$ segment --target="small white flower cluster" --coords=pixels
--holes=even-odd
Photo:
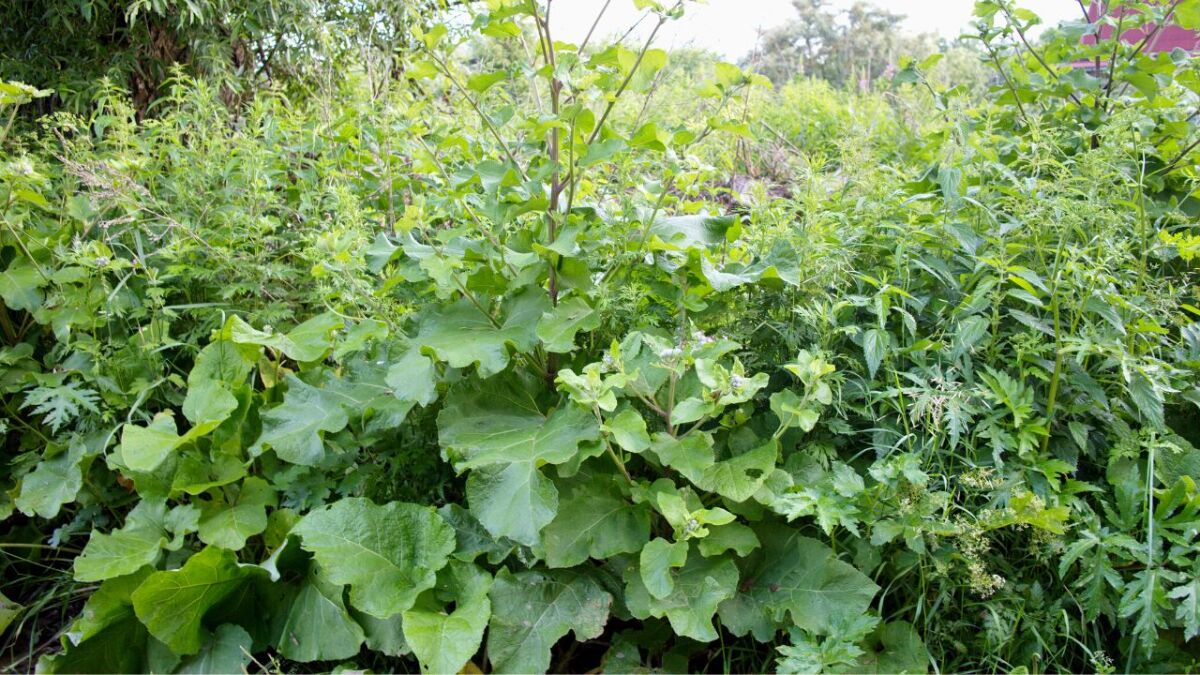
[[[962,484],[971,489],[985,491],[998,489],[1003,483],[1002,478],[996,475],[992,467],[977,467],[959,476],[959,480]]]
[[[982,598],[989,598],[998,590],[1006,585],[1007,581],[1000,575],[993,573],[988,573],[982,562],[978,561],[972,561],[967,565],[970,572],[970,586],[972,591]]]
[[[26,177],[34,175],[35,171],[34,165],[30,159],[25,156],[14,161],[10,164],[13,174]]]
[[[661,359],[668,362],[671,362],[683,355],[683,350],[679,347],[671,347],[661,350],[658,355]]]
[[[604,353],[602,360],[602,372],[609,372],[614,370],[618,367],[616,361],[611,353]]]

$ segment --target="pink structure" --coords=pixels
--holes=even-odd
[[[1133,15],[1136,11],[1123,8],[1111,10],[1114,17],[1125,16],[1124,25],[1129,27],[1120,34],[1121,40],[1129,44],[1139,44],[1149,36],[1142,53],[1152,54],[1170,51],[1177,48],[1190,52],[1200,50],[1200,33],[1169,24],[1160,28],[1152,23],[1139,23]],[[1081,41],[1085,44],[1096,44],[1098,37],[1101,41],[1111,39],[1116,27],[1105,25],[1100,28],[1098,35],[1085,35]],[[1107,3],[1092,2],[1088,10],[1089,21],[1096,22],[1101,16]],[[1176,3],[1181,0],[1167,0]]]

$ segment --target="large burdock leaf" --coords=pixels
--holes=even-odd
[[[155,415],[150,424],[144,427],[133,424],[124,424],[120,448],[120,459],[129,470],[145,473],[154,472],[178,448],[213,431],[237,409],[238,401],[222,382],[214,380],[196,380],[191,382],[183,407],[186,418],[192,423],[192,427],[182,436],[178,434],[175,418],[171,412],[161,412]]]
[[[168,672],[173,669],[177,660],[166,647],[151,636],[137,618],[132,605],[131,595],[153,571],[147,567],[133,574],[105,581],[92,593],[79,616],[64,634],[63,652],[45,656],[38,660],[37,671],[41,673],[75,673]]]
[[[434,673],[458,673],[479,648],[491,613],[491,602],[487,595],[493,581],[489,574],[474,564],[452,561],[439,574],[439,581],[436,592],[425,593],[413,608],[403,613],[403,631],[407,642],[418,659],[424,671]],[[448,612],[444,609],[443,596],[446,602],[454,602],[454,609]]]
[[[503,568],[496,577],[491,589],[492,612],[487,649],[495,670],[504,673],[543,673],[550,667],[550,650],[557,641],[571,631],[578,642],[598,637],[603,631],[613,599],[593,578],[569,570],[529,571],[513,574]]]
[[[717,462],[707,467],[697,474],[688,476],[696,486],[704,490],[717,493],[735,502],[740,502],[750,498],[763,484],[775,467],[775,462],[778,452],[778,441],[772,440],[760,447],[727,460]]]
[[[75,580],[87,582],[99,581],[131,574],[157,561],[161,550],[168,542],[163,522],[165,505],[142,501],[130,511],[122,528],[107,534],[93,531],[81,555],[74,560]]]
[[[461,387],[452,392],[439,416],[439,441],[448,450],[458,471],[484,466],[514,463],[561,464],[573,458],[581,442],[599,440],[599,428],[594,416],[579,406],[569,403],[547,414],[543,413],[530,391],[517,378],[509,378],[490,386],[473,390]]]
[[[205,675],[213,673],[236,673],[245,672],[245,668],[251,662],[252,639],[245,629],[235,624],[223,624],[216,629],[213,639],[196,655],[183,662],[175,672],[180,675],[187,674]]]
[[[437,571],[444,567],[455,546],[455,532],[430,508],[395,501],[381,507],[364,498],[348,498],[309,513],[291,531],[302,539],[302,547],[312,553],[332,583],[350,585],[350,600],[355,607],[378,618],[386,618],[410,608],[420,593],[434,586]]]
[[[481,555],[486,555],[487,561],[492,564],[497,564],[513,552],[516,546],[513,542],[503,539],[498,540],[492,537],[482,525],[466,508],[454,503],[449,503],[438,509],[439,515],[456,530],[456,547],[453,555],[455,559],[466,562],[473,562]]]
[[[31,313],[41,308],[43,300],[43,293],[39,290],[48,283],[46,276],[23,256],[17,256],[0,274],[0,297],[6,306],[16,310],[23,310]]]
[[[238,401],[226,384],[218,380],[206,379],[193,380],[189,379],[188,391],[182,407],[185,417],[194,425],[186,437],[193,438],[209,432],[230,416],[238,408]]]
[[[719,604],[737,593],[738,571],[732,560],[722,557],[705,558],[694,551],[675,578],[673,586],[665,597],[657,598],[648,591],[638,570],[631,566],[626,571],[626,603],[634,617],[644,619],[651,616],[667,618],[676,634],[709,643],[718,639],[712,620]]]
[[[258,443],[271,447],[279,458],[291,463],[309,466],[318,464],[323,458],[325,453],[321,432],[334,433],[344,429],[349,421],[339,398],[306,383],[290,374],[287,378],[288,388],[282,404],[262,414],[263,431]]]
[[[470,509],[493,537],[506,537],[527,545],[538,544],[540,530],[553,519],[557,509],[558,497],[556,488],[538,469],[541,465],[566,463],[575,457],[581,443],[599,440],[600,432],[595,418],[579,406],[570,403],[544,414],[529,387],[513,377],[499,380],[485,388],[471,391],[461,387],[452,392],[439,416],[439,440],[459,471],[474,469],[467,486]]]
[[[781,525],[766,525],[756,530],[763,549],[754,554],[742,575],[743,579],[738,596],[722,605],[721,614],[724,625],[739,636],[753,630],[757,639],[766,640],[773,631],[768,625],[793,625],[812,633],[827,634],[836,623],[854,618],[866,612],[879,587],[868,577],[851,565],[838,559],[830,548],[817,540],[801,536],[798,530]]]
[[[123,428],[120,450],[122,460],[129,469],[141,472],[152,472],[166,459],[170,452],[182,443],[182,439],[179,435],[173,415],[168,412],[161,412],[154,417],[150,424],[145,427],[127,423]]]
[[[630,553],[639,551],[650,535],[650,520],[648,507],[644,504],[635,505],[621,493],[619,486],[610,477],[590,476],[584,479],[571,482],[560,497],[557,515],[543,531],[544,556],[549,567],[555,568],[572,567],[586,561],[589,557],[600,560],[622,553]]]
[[[556,515],[558,504],[558,494],[554,484],[529,462],[497,466],[489,466],[472,471],[467,481],[466,490],[470,511],[493,537],[504,538],[530,546],[536,545],[540,540],[540,532]]]
[[[504,321],[495,323],[467,298],[432,310],[423,319],[417,336],[412,342],[438,359],[458,369],[476,365],[480,376],[486,379],[504,370],[509,362],[508,346],[512,345],[519,351],[531,351],[537,343],[536,327],[543,313],[551,307],[545,293],[528,291],[513,298]]]
[[[671,542],[659,536],[645,544],[639,556],[639,573],[643,584],[650,595],[657,599],[667,598],[673,591],[675,579],[673,569],[683,567],[687,562],[689,547],[688,541]]]
[[[205,543],[236,551],[244,547],[247,539],[264,531],[268,523],[266,509],[276,505],[277,499],[275,493],[265,480],[257,477],[248,477],[242,484],[236,495],[231,501],[215,500],[203,503],[199,523],[199,537]]]
[[[600,318],[582,298],[574,297],[564,301],[543,316],[537,327],[537,334],[549,352],[569,353],[575,349],[575,337],[578,332],[594,330],[600,325]]]
[[[299,362],[309,362],[321,359],[333,344],[332,332],[345,324],[341,318],[331,313],[323,313],[300,324],[285,334],[275,333],[269,330],[257,330],[236,315],[230,318],[223,332],[235,343],[268,347],[281,352],[289,358]]]
[[[426,356],[415,349],[410,349],[396,362],[390,365],[386,375],[386,385],[392,389],[394,397],[400,400],[413,402],[427,407],[437,399],[437,378],[433,362]]]
[[[82,485],[83,480],[81,464],[85,458],[87,448],[80,442],[72,442],[68,449],[54,457],[42,460],[33,471],[22,478],[20,492],[15,501],[16,507],[23,513],[30,516],[34,515],[47,520],[55,518],[63,505],[74,501]]]
[[[231,551],[215,547],[208,547],[189,558],[181,569],[153,573],[131,594],[135,613],[152,635],[164,643],[176,654],[187,655],[198,653],[208,637],[202,623],[207,611],[235,593],[255,575],[266,577],[266,573],[261,567],[239,564]]]
[[[735,502],[740,502],[750,498],[763,484],[775,467],[775,462],[778,452],[778,441],[771,440],[759,447],[727,460],[715,461],[711,437],[705,434],[698,434],[682,440],[675,439],[661,433],[656,434],[652,448],[663,463],[677,470],[699,488],[706,491],[715,492]]]
[[[735,236],[739,230],[736,217],[730,216],[689,215],[657,219],[650,229],[650,233],[660,240],[659,247],[683,249],[719,246],[729,240],[731,233]]]
[[[310,569],[279,617],[274,632],[280,654],[291,660],[303,662],[346,659],[358,653],[365,637],[363,629],[349,614],[343,600],[344,586],[328,582],[316,568]]]
[[[905,621],[896,621],[880,625],[867,639],[863,645],[865,653],[859,656],[853,664],[833,669],[833,672],[860,673],[927,673],[930,665],[930,655],[917,630],[913,625]]]

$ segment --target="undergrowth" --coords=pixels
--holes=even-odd
[[[85,672],[383,671],[1030,672],[1194,671],[1199,653],[1200,295],[1192,149],[1198,79],[1190,56],[1078,41],[1107,18],[1027,42],[1033,16],[1000,0],[977,2],[976,43],[997,74],[988,96],[929,77],[939,57],[901,63],[889,85],[855,94],[803,79],[776,89],[752,71],[689,51],[675,57],[650,42],[568,45],[550,36],[549,3],[488,1],[463,20],[417,22],[396,80],[381,88],[358,73],[308,97],[267,88],[233,110],[214,84],[176,70],[152,116],[143,119],[116,85],[100,86],[87,111],[20,119],[1,140],[0,397],[6,473],[0,481],[3,662],[10,671]],[[639,0],[652,25],[676,19],[686,4]],[[6,82],[0,102],[14,111],[46,92]],[[1103,54],[1122,64],[1105,75],[1056,66]],[[1191,1],[1170,5],[1182,24],[1194,21]],[[1164,21],[1165,7],[1133,3]]]

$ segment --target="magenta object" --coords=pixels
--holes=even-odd
[[[1123,31],[1120,36],[1121,41],[1131,44],[1140,44],[1149,34],[1150,38],[1143,49],[1144,53],[1152,54],[1172,50],[1177,48],[1191,52],[1200,49],[1200,32],[1190,30],[1171,24],[1159,28],[1153,23],[1138,24],[1136,19],[1132,20],[1128,17],[1137,11],[1125,8],[1118,8],[1112,11],[1115,17],[1126,16],[1125,23],[1135,26]],[[1081,41],[1085,44],[1095,44],[1098,38],[1102,40],[1110,39],[1115,31],[1114,27],[1106,25],[1101,27],[1097,35],[1085,35]],[[1093,22],[1099,19],[1103,10],[1101,2],[1092,2],[1088,10],[1088,17]]]

